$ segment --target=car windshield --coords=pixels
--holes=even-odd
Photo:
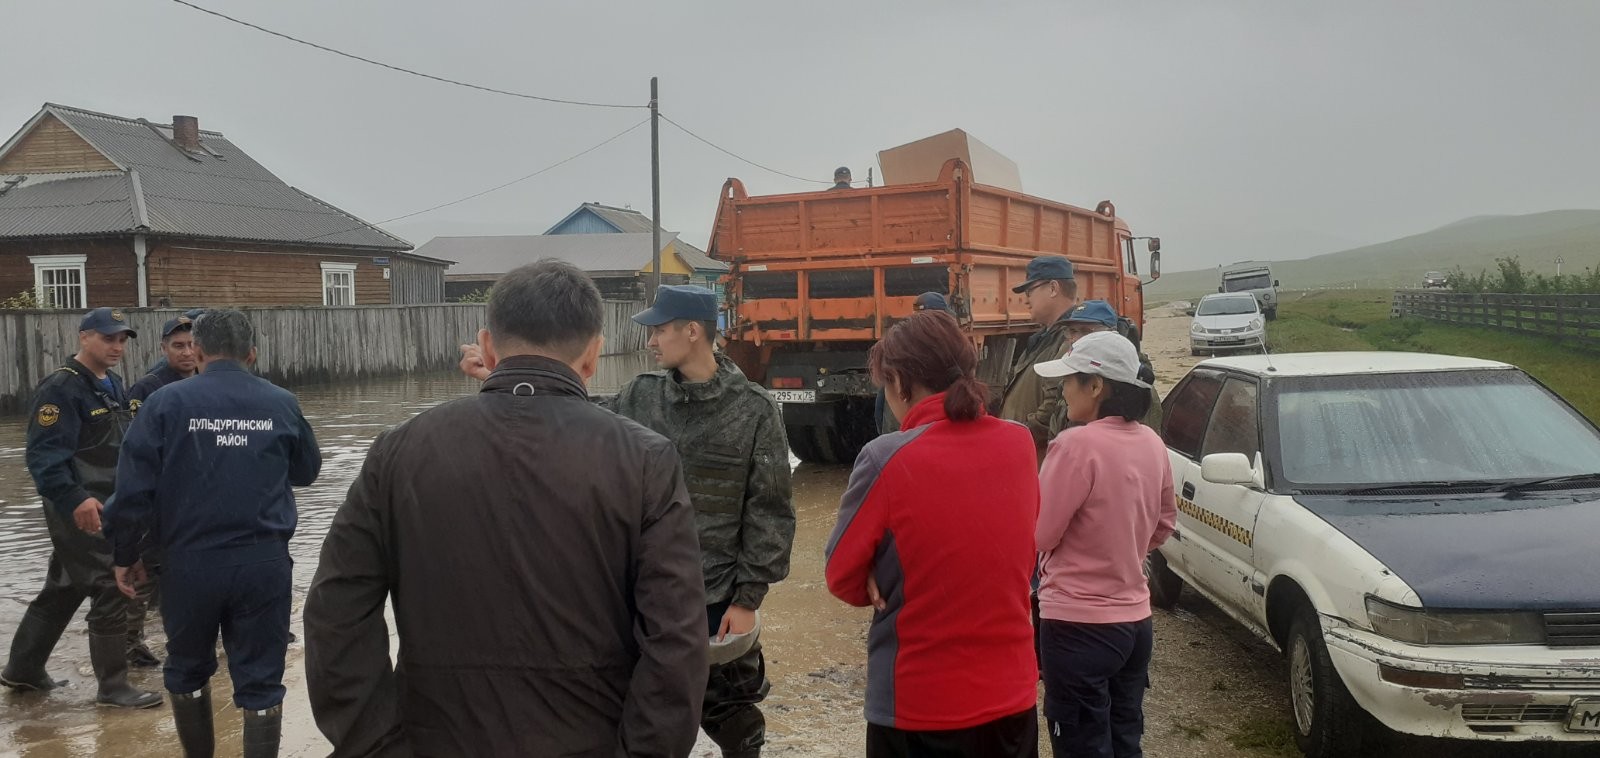
[[[1203,299],[1196,312],[1196,316],[1235,315],[1257,313],[1258,309],[1254,297],[1218,297]]]
[[[1431,271],[1425,274],[1425,278],[1432,279],[1436,279],[1443,278],[1444,275],[1441,272]]]
[[[1225,276],[1223,282],[1224,289],[1228,292],[1235,292],[1259,289],[1266,289],[1271,287],[1271,278],[1269,272],[1263,271],[1258,273],[1235,277],[1231,276]]]
[[[1600,460],[1600,432],[1568,406],[1517,369],[1481,370],[1283,379],[1275,396],[1278,457],[1281,476],[1292,488],[1343,489],[1424,482],[1493,483],[1594,473]]]

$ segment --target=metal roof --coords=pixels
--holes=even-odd
[[[394,251],[409,250],[413,245],[336,207],[291,187],[218,132],[200,130],[201,151],[186,151],[173,142],[171,126],[46,103],[41,113],[55,116],[126,172],[128,215],[126,219],[104,209],[88,210],[92,202],[55,202],[53,211],[45,211],[44,190],[51,182],[29,185],[38,175],[0,197],[0,237],[8,238],[137,231],[160,235],[378,249]],[[9,211],[31,208],[27,218]],[[66,200],[58,189],[51,199]],[[51,213],[60,217],[46,220],[39,217]],[[111,202],[104,195],[94,202]]]
[[[557,258],[568,261],[590,274],[632,275],[651,263],[651,234],[647,233],[435,237],[417,249],[416,254],[455,261],[448,273],[450,278],[499,276],[517,267],[546,258]],[[663,249],[670,245],[676,235],[663,235]]]
[[[574,217],[586,211],[591,213],[621,233],[651,233],[652,225],[649,217],[636,210],[608,206],[598,203],[584,203],[552,226],[545,234],[549,234],[566,223]]]
[[[1227,368],[1274,378],[1291,377],[1400,373],[1464,370],[1509,369],[1516,367],[1500,362],[1438,354],[1366,351],[1347,352],[1295,353],[1239,356],[1211,359],[1201,362],[1199,366]]]
[[[730,270],[729,264],[711,258],[702,250],[679,239],[674,249],[686,265],[698,272],[714,271],[715,272],[724,273]]]
[[[124,231],[134,228],[138,224],[133,199],[131,176],[115,171],[101,172],[21,176],[0,176],[0,230],[4,230],[4,236],[23,237],[67,236]],[[21,179],[19,183],[11,184],[12,179]]]

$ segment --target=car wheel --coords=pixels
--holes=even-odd
[[[1307,602],[1301,605],[1292,622],[1285,649],[1288,660],[1288,680],[1297,745],[1307,758],[1336,758],[1361,754],[1360,749],[1372,720],[1354,700],[1340,678],[1329,657],[1316,612]]]
[[[1164,556],[1158,551],[1153,551],[1146,556],[1144,563],[1144,570],[1149,588],[1151,605],[1168,611],[1177,605],[1184,585],[1182,578],[1170,569]]]

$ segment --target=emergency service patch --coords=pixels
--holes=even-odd
[[[49,427],[55,424],[59,420],[60,414],[60,409],[55,404],[45,404],[40,406],[37,412],[37,422],[42,427]]]
[[[123,313],[119,310],[113,309],[110,314],[111,318],[115,321],[120,322],[124,321],[124,317]]]
[[[129,404],[130,410],[136,413],[142,404],[140,400],[136,399],[132,399]]]

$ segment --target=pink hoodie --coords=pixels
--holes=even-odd
[[[1050,443],[1040,474],[1041,502],[1035,535],[1037,549],[1044,554],[1039,597],[1043,619],[1094,624],[1135,622],[1150,617],[1149,594],[1143,570],[1144,555],[1163,544],[1174,529],[1177,513],[1172,474],[1165,445],[1154,431],[1139,423],[1108,417],[1080,427],[1067,428]]]

